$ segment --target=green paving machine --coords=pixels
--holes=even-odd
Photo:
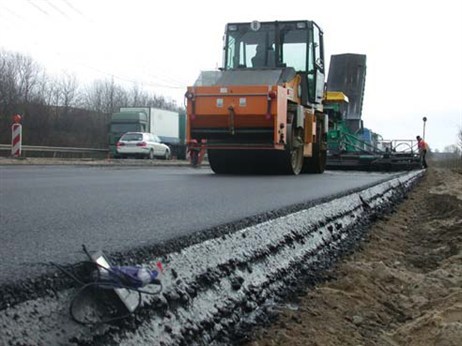
[[[416,141],[408,140],[390,140],[386,141],[378,134],[363,126],[362,115],[362,107],[365,87],[366,67],[366,55],[354,54],[331,55],[327,85],[327,89],[324,99],[324,111],[329,115],[329,130],[327,136],[327,169],[375,170],[406,170],[420,168],[420,163]]]

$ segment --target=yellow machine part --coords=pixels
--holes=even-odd
[[[349,102],[348,96],[343,93],[344,92],[332,91],[327,91],[324,96],[324,101],[327,102],[347,103]]]

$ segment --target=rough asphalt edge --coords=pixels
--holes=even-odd
[[[179,305],[187,303],[181,299],[191,293],[181,291],[185,288],[178,288],[174,298],[168,295],[163,299],[154,300],[145,308],[141,308],[136,318],[119,325],[120,329],[89,339],[88,343],[94,345],[132,345],[155,342],[160,345],[238,345],[247,340],[253,328],[268,325],[277,315],[277,305],[293,298],[296,294],[330,278],[323,273],[342,258],[356,249],[367,234],[371,224],[384,215],[391,213],[420,179],[422,174],[404,185],[400,184],[397,189],[390,188],[381,194],[374,196],[372,200],[363,201],[364,209],[368,210],[362,219],[347,228],[338,228],[340,236],[334,237],[333,242],[317,248],[315,253],[311,252],[288,271],[284,269],[272,277],[267,283],[259,287],[250,287],[244,299],[238,300],[230,299],[228,306],[218,307],[216,312],[208,319],[197,322],[189,320],[180,330],[180,337],[169,325],[169,321],[176,313],[175,304]],[[245,263],[228,263],[227,265],[204,275],[204,290],[217,283],[222,276],[230,275],[232,284],[238,291],[241,283],[239,276],[233,278],[235,269],[245,270]],[[145,333],[146,327],[140,333],[136,331],[146,322],[148,326],[163,330],[163,334],[170,334],[166,342],[160,341]],[[304,242],[304,239],[294,238],[284,239],[284,244],[279,244],[256,256],[262,259],[273,256],[279,251],[279,245],[286,247],[292,242]],[[149,322],[154,316],[163,318],[166,324],[150,324]],[[202,288],[195,286],[193,290],[193,297]],[[383,201],[381,197],[392,191],[391,195]],[[78,342],[86,342],[84,338]]]
[[[392,175],[377,182],[369,184],[363,187],[349,190],[345,192],[328,197],[304,203],[300,203],[259,214],[239,220],[196,232],[194,234],[159,243],[152,245],[147,245],[121,252],[106,253],[113,263],[118,264],[131,265],[147,263],[153,258],[160,258],[168,253],[177,252],[184,248],[210,239],[222,237],[227,234],[236,232],[244,228],[248,227],[302,210],[310,208],[315,205],[323,203],[364,190],[392,179],[406,174],[407,172],[400,174]],[[50,264],[48,272],[39,276],[0,285],[0,311],[16,305],[25,301],[47,296],[54,297],[59,291],[75,287],[75,282],[71,280]],[[88,259],[82,250],[82,261]],[[102,249],[89,249],[91,253]],[[87,270],[84,266],[81,270]],[[67,264],[63,266],[74,265],[72,264]]]
[[[208,289],[224,277],[232,275],[239,263],[224,263],[217,268],[200,275],[198,283],[195,287],[180,287],[150,301],[147,307],[143,307],[138,310],[136,315],[109,329],[102,330],[92,329],[69,334],[68,342],[81,345],[90,344],[128,344],[137,344],[137,340],[133,337],[141,325],[146,322],[150,325],[150,319],[153,318],[161,323],[156,325],[154,330],[158,337],[167,338],[166,344],[184,345],[224,343],[229,344],[235,341],[237,336],[242,336],[246,334],[235,332],[241,330],[248,331],[251,326],[262,323],[262,316],[271,316],[271,311],[258,306],[267,306],[268,297],[276,296],[283,297],[295,291],[301,278],[307,278],[308,282],[314,283],[320,280],[316,277],[320,271],[338,260],[337,250],[344,248],[348,249],[357,243],[358,237],[371,218],[384,212],[389,207],[405,195],[404,188],[408,188],[409,183],[405,183],[406,187],[387,184],[388,188],[375,189],[371,199],[363,195],[366,200],[354,208],[367,209],[378,205],[378,210],[370,210],[369,218],[362,218],[361,229],[343,229],[335,225],[334,230],[327,228],[332,233],[347,234],[351,232],[352,239],[344,247],[341,243],[344,237],[328,237],[333,239],[327,243],[322,242],[314,253],[314,257],[323,255],[318,259],[315,268],[311,263],[308,269],[302,264],[306,261],[301,261],[289,271],[285,270],[273,273],[274,277],[262,286],[258,287],[248,286],[245,292],[244,300],[227,300],[226,304],[198,323],[189,322],[176,328],[176,332],[169,328],[168,319],[173,317],[178,306],[181,315],[181,305],[188,305],[188,301],[182,298],[193,297],[199,291]],[[15,311],[10,309],[6,316],[14,319],[10,322],[4,321],[4,328],[16,342],[23,340],[31,341],[38,337],[30,327],[33,320],[37,318],[41,319],[36,309],[42,304],[40,300],[30,302],[24,311],[29,311],[29,317],[22,318]],[[255,253],[257,262],[278,253],[278,246],[269,246],[262,254]],[[296,243],[304,244],[304,239],[295,237],[289,234],[289,238],[285,237],[280,244],[285,246]],[[57,308],[52,300],[48,300],[49,308],[46,304],[46,317]],[[20,328],[12,335],[9,326],[14,328],[28,320],[22,333]],[[238,290],[241,282],[237,276],[235,282],[231,280],[234,289]],[[146,341],[145,337],[152,342],[149,335],[141,334],[142,342]],[[164,344],[159,339],[155,339],[156,344]],[[249,314],[255,318],[242,318]],[[301,233],[309,235],[313,230]],[[26,339],[20,338],[24,331]],[[384,205],[380,200],[386,201],[388,205]],[[57,335],[63,332],[58,328]],[[45,335],[45,340],[54,340],[49,338]],[[57,320],[54,325],[60,326]],[[153,333],[150,327],[148,334]],[[50,331],[57,330],[55,326]],[[246,268],[239,268],[241,272]],[[39,322],[35,328],[40,327]],[[385,194],[389,197],[382,198]],[[344,216],[349,219],[349,214]],[[308,256],[313,256],[313,251]]]

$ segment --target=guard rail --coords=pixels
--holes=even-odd
[[[69,157],[78,155],[80,157],[84,154],[92,156],[103,156],[108,154],[108,149],[92,148],[61,147],[43,146],[22,145],[22,156],[31,156],[53,156],[51,157],[64,156]],[[0,151],[7,151],[11,153],[11,144],[0,144]],[[41,154],[43,155],[36,155]]]

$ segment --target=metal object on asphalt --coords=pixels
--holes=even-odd
[[[139,301],[138,294],[130,289],[114,287],[113,288],[117,295],[126,307],[129,312],[134,312],[139,305]],[[110,275],[112,266],[102,251],[99,251],[91,256],[92,260],[98,265],[99,276],[106,281],[111,279]]]
[[[93,254],[89,253],[85,245],[83,245],[83,250],[88,257],[90,261],[85,261],[69,266],[63,266],[53,262],[49,263],[58,269],[76,284],[80,286],[70,302],[69,312],[73,320],[82,325],[87,325],[111,323],[130,317],[140,305],[142,300],[142,294],[156,295],[162,291],[162,283],[158,278],[159,274],[158,270],[140,266],[116,266],[111,264],[109,260],[101,250]],[[159,285],[160,289],[154,292],[140,289],[151,284]],[[161,271],[162,267],[159,261],[155,266]],[[113,291],[113,295],[107,294],[108,290]],[[120,301],[126,309],[121,309]]]

